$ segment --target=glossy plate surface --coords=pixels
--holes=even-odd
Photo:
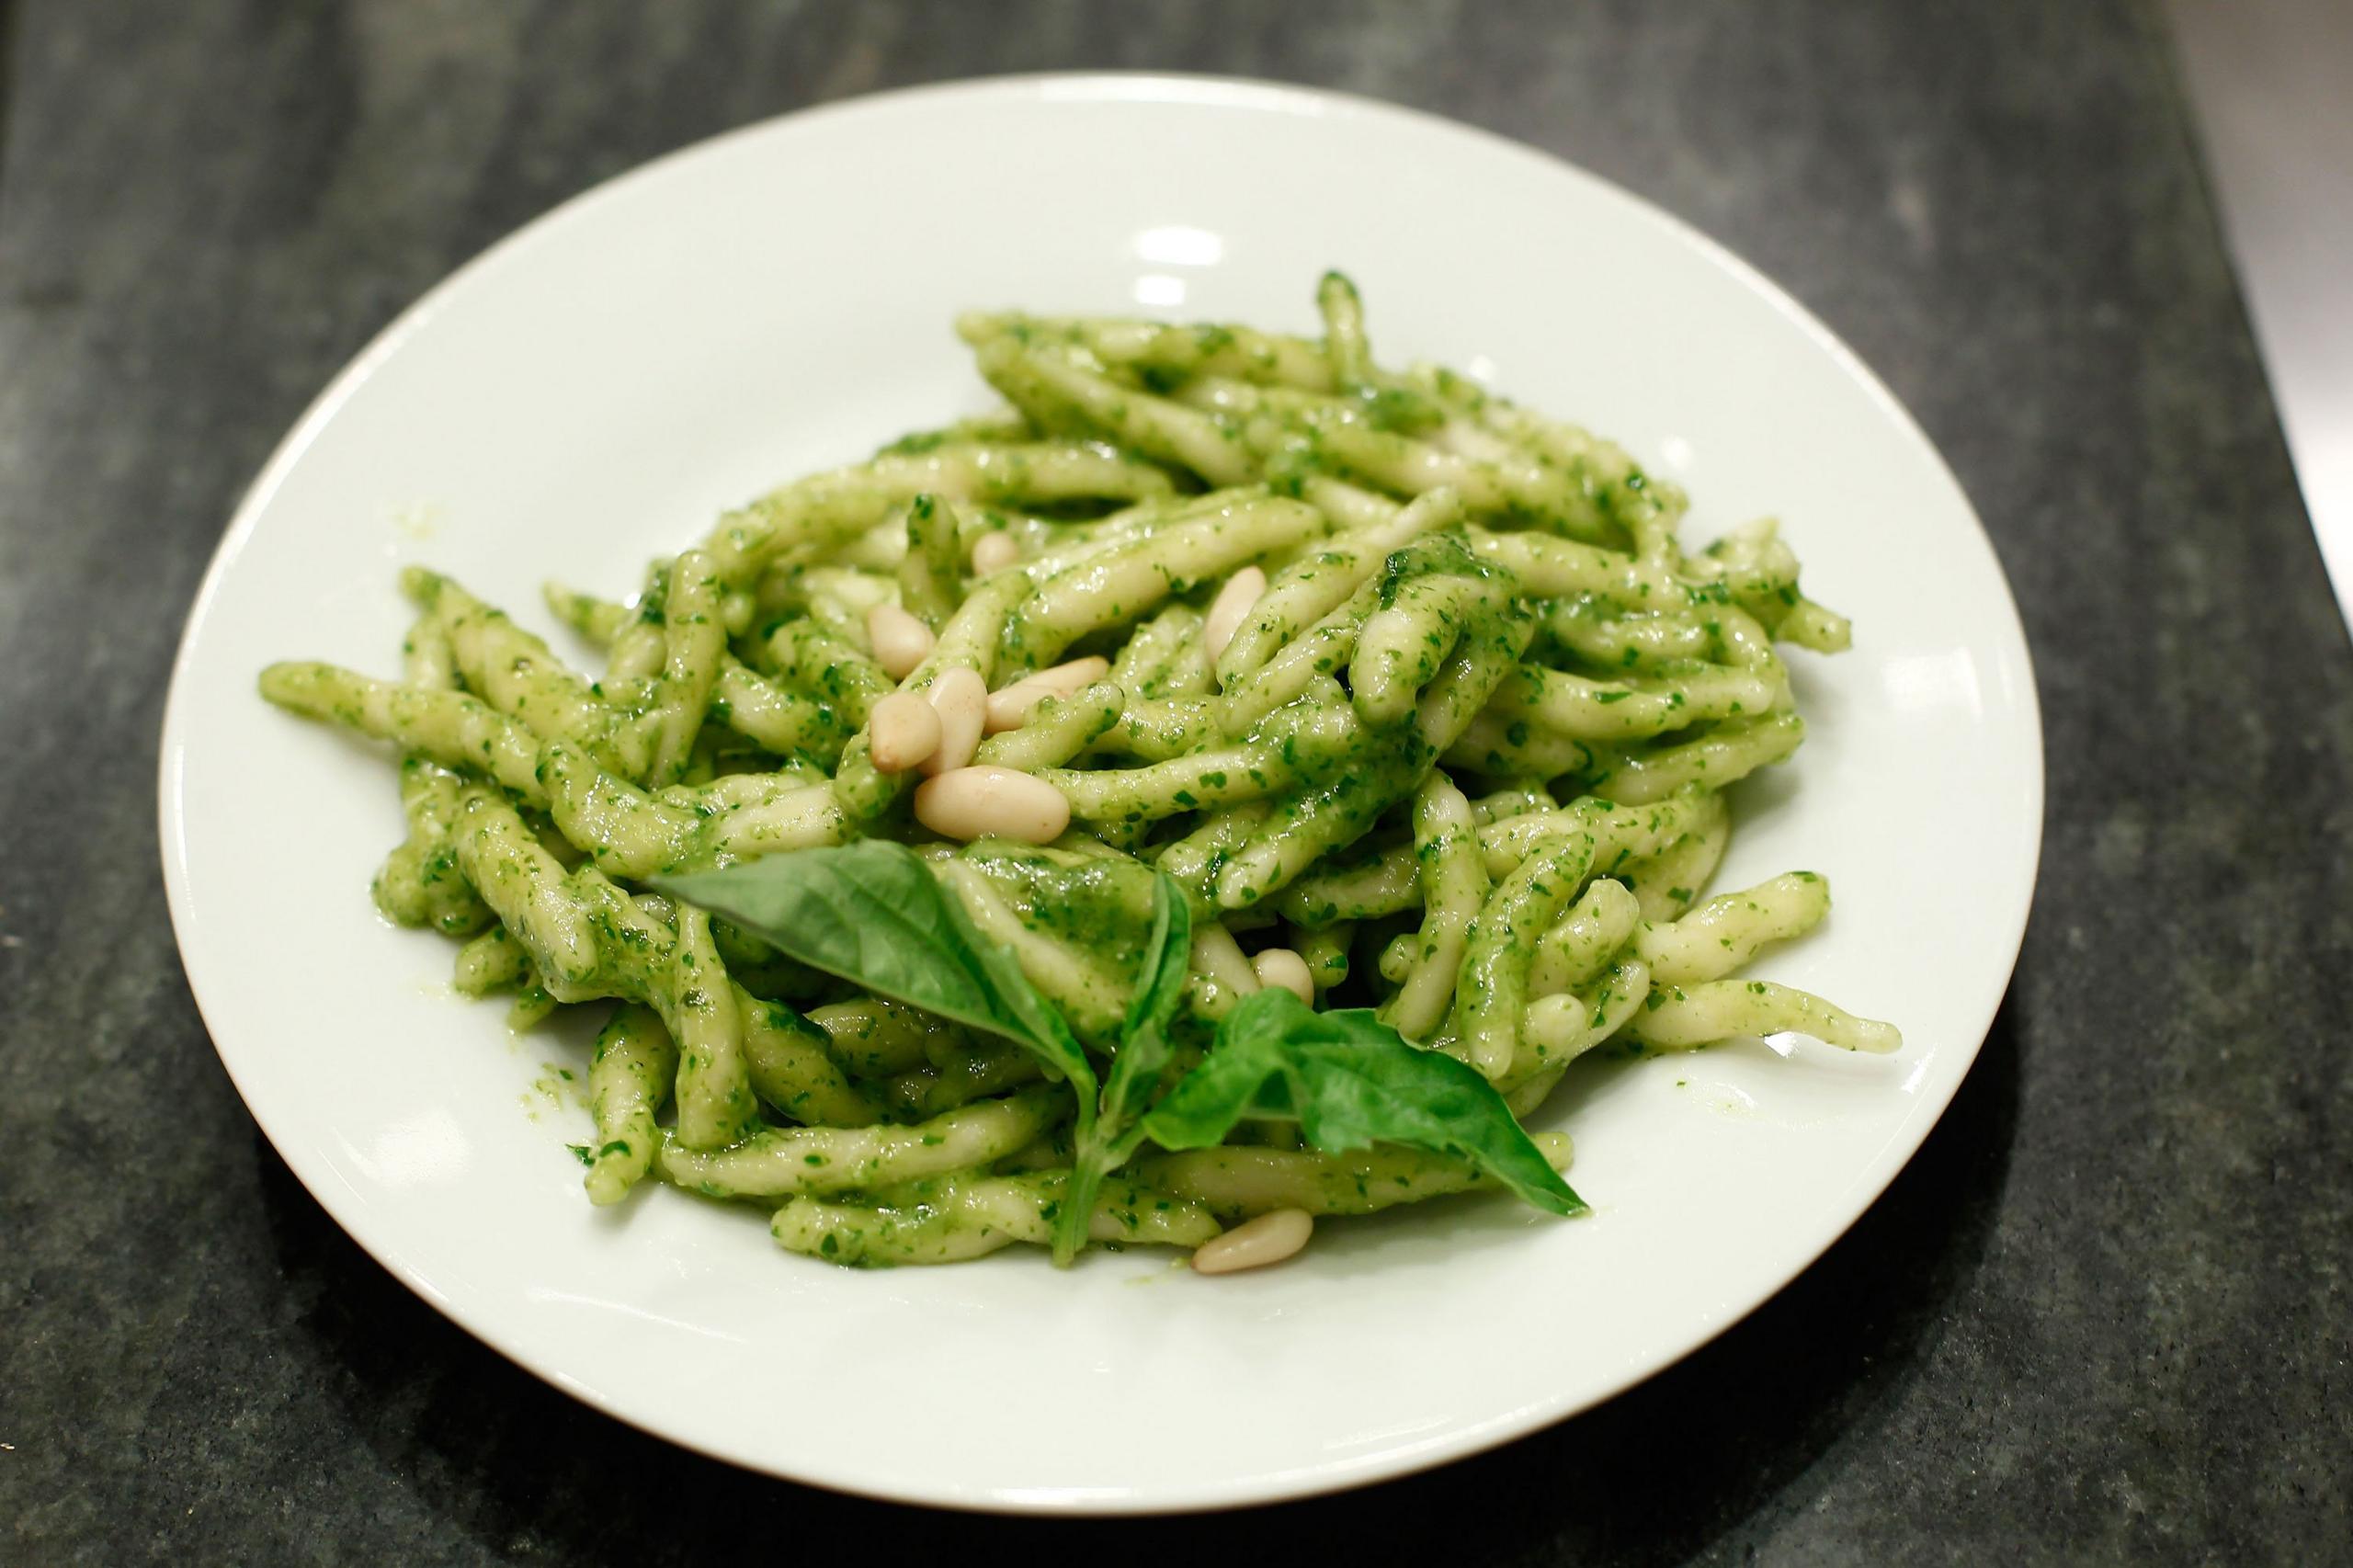
[[[1478,1449],[1586,1407],[1685,1354],[1757,1304],[1834,1241],[1912,1154],[1961,1080],[2003,994],[2026,917],[2040,836],[2041,773],[2033,683],[2014,606],[1969,504],[1915,425],[1848,352],[1785,296],[1704,239],[1624,192],[1526,148],[1362,100],[1201,79],[1086,76],[964,84],[858,101],[746,129],[622,176],[518,233],[431,292],[350,365],[286,439],[233,518],[188,625],[165,724],[161,812],[170,901],[189,977],[225,1064],[265,1131],[334,1218],[408,1285],[497,1349],[600,1409],[718,1457],[805,1481],[885,1496],[1012,1510],[1120,1511],[1233,1505],[1363,1483]],[[1326,1226],[1298,1263],[1266,1274],[1202,1280],[1151,1252],[1094,1256],[1064,1275],[1028,1250],[955,1268],[853,1274],[780,1254],[756,1215],[658,1189],[610,1214],[586,1205],[568,1142],[586,1136],[577,1031],[510,1038],[498,1008],[452,998],[446,941],[383,924],[366,886],[401,823],[386,756],[262,704],[254,675],[271,659],[309,655],[392,673],[407,616],[393,574],[410,561],[446,569],[545,631],[537,586],[550,575],[610,594],[768,484],[989,403],[949,324],[972,305],[1222,318],[1312,332],[1314,278],[1336,264],[1359,281],[1383,359],[1438,358],[1622,441],[1693,493],[1695,541],[1760,513],[1782,517],[1814,597],[1855,617],[1856,651],[1837,660],[1791,653],[1812,737],[1793,763],[1740,789],[1722,888],[1802,866],[1832,878],[1837,910],[1824,929],[1758,967],[1906,1030],[1893,1060],[1751,1042],[1697,1056],[1580,1071],[1539,1119],[1576,1135],[1574,1182],[1597,1212],[1569,1223],[1474,1199]]]

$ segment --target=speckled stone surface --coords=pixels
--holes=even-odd
[[[1074,5],[127,4],[8,6],[0,186],[0,1562],[21,1564],[803,1561],[1168,1559],[1240,1552],[1356,1563],[2318,1562],[2353,1559],[2353,665],[2299,506],[2154,18],[2122,4]],[[392,1281],[329,1222],[258,1137],[211,1052],[176,962],[156,871],[153,779],[162,691],[178,624],[237,492],[318,385],[404,303],[497,235],[600,178],[725,126],[879,86],[1005,70],[1114,65],[1204,69],[1318,82],[1435,108],[1556,151],[1687,216],[1789,286],[1878,369],[1942,448],[1985,517],[2022,601],[2046,704],[2051,804],[2041,886],[2017,983],[1979,1064],[1920,1157],[1847,1238],[1753,1319],[1648,1385],[1585,1417],[1480,1460],[1343,1498],[1165,1525],[983,1522],[834,1497],[736,1472],[610,1423],[506,1365]]]

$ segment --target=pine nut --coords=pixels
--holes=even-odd
[[[1205,650],[1212,666],[1217,663],[1268,585],[1266,573],[1255,564],[1233,574],[1215,597],[1206,615],[1203,632]]]
[[[867,627],[876,661],[893,680],[904,680],[930,654],[937,641],[932,631],[921,620],[899,606],[888,602],[876,604],[868,613]]]
[[[1294,950],[1284,948],[1269,948],[1257,952],[1251,960],[1251,967],[1262,986],[1283,988],[1297,995],[1302,1002],[1313,1005],[1315,994],[1310,970],[1304,959]]]
[[[974,544],[972,553],[972,571],[975,576],[985,577],[1014,565],[1020,558],[1019,545],[1008,532],[994,531],[984,535]]]
[[[998,835],[1040,845],[1058,837],[1068,826],[1071,812],[1066,799],[1051,785],[1017,770],[992,766],[973,766],[948,771],[925,781],[915,790],[914,810],[918,822],[941,836],[964,841]]]
[[[1068,697],[1100,679],[1109,671],[1108,660],[1100,656],[1088,656],[1039,671],[988,696],[985,730],[991,734],[1022,727],[1039,702],[1047,697]]]
[[[876,702],[869,719],[870,756],[876,768],[885,773],[898,773],[925,762],[938,752],[942,739],[942,722],[937,710],[919,693],[904,690],[892,692]]]
[[[936,776],[969,766],[981,739],[988,694],[980,674],[969,667],[958,666],[941,672],[928,687],[928,703],[939,716],[941,737],[936,750],[919,765],[926,775]]]
[[[1192,1267],[1200,1274],[1217,1275],[1268,1266],[1288,1259],[1304,1247],[1313,1233],[1313,1219],[1305,1210],[1281,1209],[1268,1211],[1227,1231],[1197,1249],[1191,1257]]]

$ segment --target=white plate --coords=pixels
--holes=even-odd
[[[598,1408],[710,1454],[804,1481],[883,1496],[1015,1510],[1102,1512],[1234,1505],[1364,1483],[1483,1449],[1588,1406],[1688,1352],[1759,1303],[1841,1233],[1919,1144],[1972,1062],[2015,960],[2038,854],[2041,782],[2036,701],[2020,627],[1987,540],[1947,469],[1888,392],[1818,324],[1733,257],[1620,189],[1518,146],[1434,119],[1318,92],[1201,79],[1085,75],[959,85],[861,100],[727,135],[601,187],[494,247],[412,308],[340,375],[275,453],[231,524],[187,629],[165,725],[161,810],[169,900],[190,980],[225,1064],[267,1136],[335,1219],[401,1279],[493,1346]],[[571,1153],[587,1121],[548,1062],[578,1066],[575,1041],[507,1036],[498,1008],[451,999],[447,943],[381,922],[365,890],[400,824],[387,756],[264,706],[254,674],[280,656],[397,669],[400,563],[431,562],[538,623],[536,586],[551,574],[612,593],[756,490],[988,403],[948,324],[961,307],[1155,312],[1313,330],[1312,285],[1328,264],[1355,274],[1384,358],[1438,358],[1617,437],[1693,492],[1697,538],[1763,512],[1783,516],[1814,596],[1856,618],[1852,654],[1793,657],[1812,738],[1792,765],[1741,791],[1725,886],[1802,865],[1831,876],[1838,910],[1824,931],[1760,967],[1906,1030],[1893,1060],[1752,1044],[1574,1078],[1549,1117],[1576,1134],[1575,1183],[1597,1211],[1571,1223],[1477,1200],[1329,1225],[1299,1264],[1262,1275],[1201,1280],[1148,1252],[1093,1257],[1065,1275],[1028,1251],[949,1269],[854,1274],[780,1254],[756,1215],[658,1189],[612,1214],[587,1206]]]

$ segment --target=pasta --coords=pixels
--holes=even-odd
[[[1381,369],[1354,287],[1336,272],[1317,290],[1321,337],[1221,326],[972,313],[956,324],[1004,410],[900,440],[866,461],[786,484],[722,519],[704,542],[654,563],[629,603],[550,585],[548,608],[602,663],[590,676],[453,580],[413,568],[401,580],[418,614],[399,682],[303,662],[265,670],[260,690],[281,708],[392,743],[408,831],[372,884],[385,915],[456,939],[458,990],[515,995],[521,1021],[562,1006],[608,1009],[588,1074],[593,1137],[579,1149],[592,1201],[616,1204],[647,1178],[767,1210],[783,1248],[859,1267],[963,1261],[1016,1244],[1198,1248],[1209,1274],[1288,1257],[1325,1217],[1500,1185],[1569,1213],[1567,1139],[1517,1127],[1583,1053],[1682,1051],[1782,1031],[1852,1051],[1897,1050],[1898,1032],[1789,986],[1733,977],[1761,948],[1807,933],[1828,914],[1827,883],[1802,870],[1701,901],[1730,833],[1725,790],[1802,743],[1783,650],[1842,651],[1848,623],[1799,591],[1797,560],[1768,521],[1691,551],[1677,542],[1686,497],[1615,446],[1438,368]],[[858,851],[906,845],[919,882],[837,922],[768,921],[709,891],[748,867],[896,866]],[[1390,1124],[1324,1101],[1316,1074],[1351,1052],[1345,1068],[1403,1096]],[[1467,1119],[1432,1132],[1405,1084],[1444,1083]]]

